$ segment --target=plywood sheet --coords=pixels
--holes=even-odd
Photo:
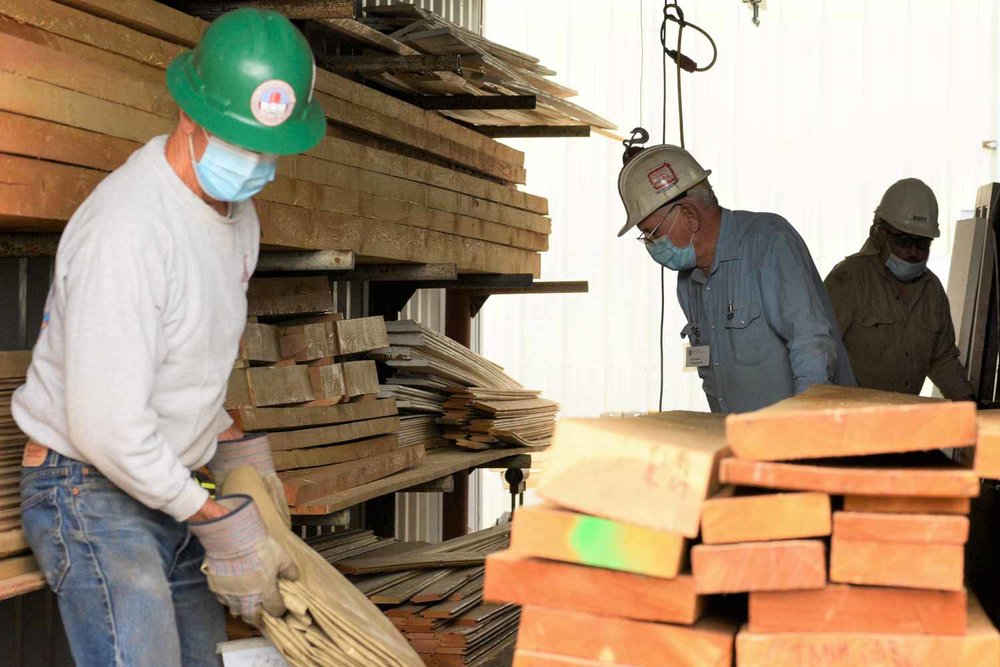
[[[693,538],[698,534],[702,505],[706,497],[716,489],[716,466],[726,450],[722,415],[693,412],[667,412],[632,418],[565,419],[559,421],[547,457],[545,477],[538,489],[540,495],[556,504],[584,513],[678,533]]]

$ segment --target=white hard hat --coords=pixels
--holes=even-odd
[[[707,179],[712,171],[703,169],[693,157],[683,148],[664,144],[647,148],[628,161],[620,172],[618,183],[619,193],[627,212],[627,221],[617,235],[621,237],[657,209]]]
[[[933,191],[921,180],[913,178],[899,180],[887,189],[875,211],[876,215],[897,230],[906,234],[937,239],[940,235],[938,220],[938,205]]]

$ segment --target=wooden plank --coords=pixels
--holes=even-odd
[[[913,544],[841,539],[835,534],[831,541],[830,581],[840,583],[952,591],[964,590],[964,547],[959,545],[917,543]]]
[[[545,506],[519,507],[512,525],[510,551],[520,556],[535,557],[666,578],[676,577],[686,560],[686,539],[677,534]]]
[[[56,0],[61,3],[153,36],[187,46],[193,46],[197,44],[206,26],[205,22],[197,18],[159,3],[146,0]]]
[[[965,635],[967,619],[967,596],[965,591],[949,592],[830,584],[823,589],[802,591],[762,592],[751,593],[749,597],[749,632],[756,633],[801,632],[860,632],[902,634]]]
[[[285,488],[286,495],[289,505],[299,505],[382,478],[414,465],[424,457],[424,448],[418,446],[397,449],[388,453],[355,461],[301,471],[291,471],[279,473]]]
[[[28,550],[28,545],[21,530],[17,529],[15,530],[0,532],[0,558],[5,558],[23,553]]]
[[[29,350],[10,350],[8,351],[0,351],[0,378],[13,378],[20,379],[24,378],[30,365],[32,352]]]
[[[431,554],[418,552],[401,554],[392,556],[381,556],[377,555],[342,560],[335,563],[336,568],[345,574],[359,575],[406,571],[417,569],[435,569],[445,567],[467,567],[481,565],[485,559],[485,553],[462,552]]]
[[[706,667],[723,667],[731,665],[735,637],[738,627],[735,622],[709,616],[691,626],[654,623],[580,613],[576,611],[528,606],[522,610],[517,649],[548,653],[589,660],[614,660],[615,664],[632,665],[639,667]]]
[[[510,552],[499,552],[487,556],[484,596],[489,601],[575,610],[584,613],[669,623],[692,624],[702,615],[702,599],[696,594],[694,580],[690,575],[681,575],[673,579],[658,578],[629,573],[519,556]]]
[[[706,544],[718,544],[817,537],[829,535],[831,531],[831,508],[829,495],[820,493],[787,493],[733,496],[731,486],[722,493],[707,500],[703,506],[701,527],[702,541]]]
[[[895,543],[964,545],[968,541],[969,531],[969,518],[962,516],[904,514],[887,514],[839,511],[833,514],[834,527],[833,534],[837,537],[849,540],[854,540]]]
[[[387,434],[395,434],[399,429],[399,416],[388,416],[369,420],[304,429],[275,432],[269,434],[269,440],[272,451],[278,451],[309,448],[318,446],[351,441]]]
[[[340,364],[344,380],[345,394],[348,398],[354,398],[360,396],[377,394],[379,390],[378,374],[375,362],[371,360],[345,362]]]
[[[971,503],[969,498],[943,498],[846,495],[843,500],[844,511],[891,513],[938,514],[951,514],[966,515],[970,513]]]
[[[980,484],[979,478],[974,471],[957,467],[909,468],[831,466],[764,462],[727,458],[721,461],[719,476],[722,482],[727,484],[787,490],[824,492],[833,495],[911,496],[928,497],[978,497]]]
[[[279,340],[281,358],[294,360],[298,362],[305,362],[334,356],[335,350],[332,346],[330,322],[281,327]]]
[[[737,593],[757,591],[792,590],[822,588],[826,581],[826,548],[823,542],[816,540],[790,540],[772,542],[714,545],[697,545],[692,548],[691,558],[696,590],[699,594]]]
[[[340,320],[333,324],[336,343],[336,354],[343,355],[367,352],[389,346],[385,322],[382,316]]]
[[[393,434],[328,447],[322,447],[300,450],[273,451],[273,457],[275,468],[279,471],[333,465],[388,453],[397,448],[397,437]]]
[[[247,322],[240,344],[240,357],[249,362],[275,363],[282,359],[279,341],[279,327],[253,322]]]
[[[391,416],[397,414],[395,399],[381,399],[375,401],[320,407],[254,408],[250,407],[242,408],[235,415],[244,431],[301,428],[366,420]]]
[[[988,479],[1000,479],[1000,415],[990,409],[978,413],[978,433],[975,453],[974,468],[979,476]]]
[[[310,365],[308,371],[313,389],[317,396],[325,398],[342,400],[346,398],[346,387],[342,364],[326,363]]]
[[[16,597],[45,588],[46,583],[43,575],[39,572],[34,572],[22,575],[6,579],[0,580],[0,601]]]
[[[614,664],[604,660],[597,661],[575,658],[523,649],[517,649],[514,656],[512,667],[607,667]]]
[[[693,538],[698,534],[702,503],[715,487],[717,465],[726,450],[722,415],[689,412],[669,412],[632,418],[566,419],[559,421],[547,456],[545,477],[538,489],[540,495],[558,505],[584,513],[678,533]]]
[[[974,445],[976,441],[976,405],[972,402],[960,402],[833,385],[815,385],[804,392],[757,411],[727,416],[726,424],[727,443],[737,458],[772,461],[907,452]]]
[[[300,403],[316,399],[309,378],[308,369],[303,366],[265,366],[259,367],[234,369],[230,378],[226,404],[227,409],[249,405],[259,407]]]
[[[259,316],[291,315],[324,313],[333,310],[333,300],[329,281],[325,276],[311,277],[252,278],[249,283],[248,294],[248,314]]]
[[[745,629],[738,634],[736,641],[736,663],[742,667],[845,667],[857,665],[868,667],[993,667],[1000,661],[1000,636],[973,596],[969,595],[968,621],[965,635],[959,637],[859,632],[830,632],[751,633]]]
[[[293,20],[324,19],[340,18],[349,20],[354,18],[354,0],[243,0],[239,2],[225,2],[198,0],[183,0],[182,5],[194,14],[209,19],[213,19],[229,11],[246,7],[278,12]]]
[[[39,571],[33,556],[27,555],[0,560],[0,580],[9,579]]]

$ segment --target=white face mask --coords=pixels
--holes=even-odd
[[[889,257],[884,264],[894,276],[899,280],[905,282],[909,282],[919,277],[925,273],[927,269],[927,261],[915,263],[906,261],[896,256],[890,251]]]
[[[193,167],[200,186],[209,197],[218,201],[229,202],[238,202],[248,200],[263,189],[275,176],[277,156],[249,151],[230,144],[206,132],[208,143],[205,151],[200,160],[196,161],[192,137],[188,135],[189,148]]]

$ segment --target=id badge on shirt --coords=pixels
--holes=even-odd
[[[685,368],[698,368],[710,366],[710,345],[693,345],[685,348]]]

